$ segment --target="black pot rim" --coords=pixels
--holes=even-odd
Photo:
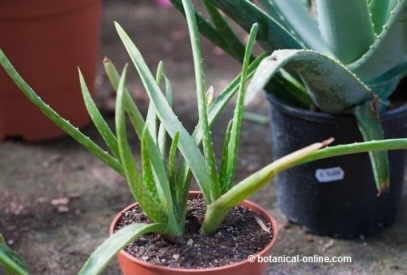
[[[317,112],[300,108],[287,104],[283,102],[273,95],[269,93],[265,93],[267,98],[273,106],[277,108],[281,111],[287,114],[299,117],[305,120],[330,121],[347,120],[355,118],[352,114],[332,114],[324,112]],[[381,113],[381,121],[385,120],[396,119],[400,115],[407,112],[407,102],[401,106]]]

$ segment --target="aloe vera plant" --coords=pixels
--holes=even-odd
[[[160,62],[155,76],[147,66],[140,52],[120,25],[116,23],[116,29],[138,72],[150,101],[148,112],[145,119],[141,113],[126,87],[127,64],[120,75],[111,60],[105,60],[105,70],[113,87],[117,92],[115,122],[116,129],[111,129],[97,108],[80,73],[80,82],[85,103],[91,118],[106,144],[106,151],[61,117],[49,106],[39,98],[33,89],[22,78],[0,49],[0,63],[5,71],[21,89],[22,93],[48,117],[97,157],[120,174],[126,177],[130,191],[152,223],[128,225],[115,233],[95,250],[82,268],[79,274],[100,274],[115,254],[141,235],[154,232],[178,237],[184,233],[186,202],[192,176],[194,177],[200,188],[207,205],[207,210],[201,229],[202,234],[214,232],[222,222],[225,216],[232,208],[267,184],[276,174],[289,168],[313,160],[361,152],[403,149],[407,148],[407,139],[376,141],[337,146],[325,148],[332,140],[316,143],[280,159],[261,169],[238,183],[234,184],[241,126],[247,82],[264,56],[251,60],[252,51],[258,29],[257,23],[252,27],[247,45],[244,49],[243,67],[240,75],[218,96],[210,100],[213,95],[210,89],[206,89],[196,18],[191,0],[183,0],[189,29],[194,59],[199,115],[199,122],[192,135],[187,131],[177,117],[171,105],[172,99],[172,87]],[[216,161],[211,130],[211,125],[228,102],[237,93],[237,100],[233,117],[227,128],[223,151],[219,167]],[[136,165],[127,136],[126,119],[128,119],[140,141],[141,150],[141,169]],[[167,146],[167,135],[172,144]]]
[[[335,114],[339,113],[352,112],[356,118],[364,140],[375,140],[383,138],[383,130],[380,123],[379,114],[388,104],[388,99],[395,90],[400,80],[407,75],[407,0],[357,0],[344,2],[340,0],[319,0],[313,1],[316,6],[316,17],[308,11],[312,1],[284,0],[260,0],[255,2],[248,0],[202,0],[211,20],[209,20],[198,14],[199,31],[237,60],[243,60],[243,47],[238,37],[229,26],[223,14],[229,17],[248,32],[253,23],[259,23],[258,42],[267,53],[274,53],[263,61],[253,80],[253,86],[250,90],[248,99],[264,88],[285,102],[303,108],[317,107],[322,111]],[[389,187],[389,168],[387,152],[377,152],[370,155],[376,183],[379,194]],[[173,5],[183,12],[180,0],[172,0]]]
[[[22,260],[20,258],[7,244],[2,234],[0,232],[0,272],[2,271],[2,267],[6,274],[7,275],[28,275],[29,273],[26,266]]]

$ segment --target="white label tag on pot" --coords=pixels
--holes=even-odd
[[[343,180],[345,175],[344,170],[340,167],[332,167],[334,168],[318,169],[316,170],[315,175],[316,179],[320,182],[322,183],[326,182],[330,182],[334,181]]]

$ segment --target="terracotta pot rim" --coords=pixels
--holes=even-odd
[[[225,270],[247,264],[256,264],[254,263],[249,263],[248,259],[223,266],[207,268],[199,268],[195,269],[187,268],[176,268],[159,265],[150,263],[137,258],[128,253],[124,249],[119,252],[120,255],[126,257],[130,261],[136,262],[138,264],[147,267],[147,268],[162,271],[168,271],[184,273],[195,273],[213,271],[220,271]],[[255,254],[255,256],[264,255],[269,252],[274,245],[277,239],[278,231],[277,223],[273,216],[265,209],[257,204],[253,202],[248,200],[244,200],[240,205],[247,207],[261,215],[265,218],[271,223],[272,227],[272,239],[269,244],[265,245],[267,246],[259,252]],[[116,215],[111,224],[109,230],[109,235],[112,234],[117,223],[122,214],[137,204],[137,202],[128,206],[122,210]],[[189,194],[194,195],[201,194],[201,191],[190,191]]]

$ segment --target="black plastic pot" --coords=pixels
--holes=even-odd
[[[321,160],[293,168],[280,174],[276,178],[278,205],[289,221],[305,226],[306,230],[319,235],[326,235],[341,238],[354,238],[371,235],[381,231],[395,221],[400,203],[406,162],[405,161],[406,153],[402,151],[391,151],[390,155],[391,173],[391,187],[389,191],[378,197],[371,166],[367,153],[346,156]],[[271,104],[271,140],[274,160],[295,150],[330,137],[335,137],[335,144],[345,144],[363,140],[352,115],[332,115],[295,108],[282,103],[270,95],[268,99]],[[387,138],[407,137],[407,104],[382,114],[382,120]]]

